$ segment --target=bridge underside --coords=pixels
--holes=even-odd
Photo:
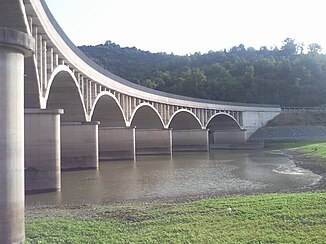
[[[212,118],[212,119],[207,126],[210,132],[210,138],[211,148],[225,148],[234,147],[235,145],[244,144],[246,143],[246,131],[242,129],[238,123],[231,116],[224,114],[219,114]]]
[[[24,92],[24,103],[25,108],[40,108],[40,88],[38,85],[38,78],[36,73],[35,66],[34,58],[32,57],[29,57],[25,58],[25,65],[24,69],[25,71]]]
[[[239,124],[235,121],[235,119],[228,115],[224,114],[221,114],[217,115],[211,119],[207,126],[207,129],[214,131],[218,131],[219,130],[223,131],[241,130],[241,128]]]
[[[145,106],[139,107],[131,121],[131,127],[135,127],[138,129],[161,129],[165,128],[160,117],[155,111],[152,107],[144,105]]]
[[[112,97],[103,95],[96,104],[92,118],[92,121],[99,121],[100,123],[100,127],[126,127],[126,125],[123,114],[120,108],[117,103]]]
[[[47,105],[47,109],[64,109],[64,113],[61,119],[64,122],[86,122],[85,112],[79,91],[73,79],[69,73],[65,72],[59,72],[55,77],[52,83],[51,90],[48,98]]]
[[[175,115],[170,123],[169,128],[171,128],[175,130],[178,130],[201,129],[202,127],[200,123],[193,114],[190,113],[185,111],[181,111]]]

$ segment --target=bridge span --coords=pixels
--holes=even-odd
[[[38,192],[61,189],[60,175],[61,169],[73,169],[98,168],[99,158],[111,160],[124,158],[135,159],[137,154],[170,154],[174,151],[183,150],[209,150],[209,145],[242,144],[257,130],[282,111],[280,107],[272,105],[244,104],[192,98],[157,91],[134,84],[115,75],[100,67],[73,45],[53,17],[44,0],[0,0],[0,107],[1,111],[0,120],[0,243],[18,243],[24,240],[24,191]]]

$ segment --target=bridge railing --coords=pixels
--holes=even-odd
[[[281,107],[281,111],[284,112],[291,112],[295,113],[300,112],[326,112],[326,107]]]

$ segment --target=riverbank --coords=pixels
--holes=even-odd
[[[324,190],[326,189],[326,144],[325,140],[311,140],[309,141],[285,142],[279,142],[267,143],[266,146],[267,148],[272,149],[283,154],[292,159],[294,163],[298,166],[312,171],[313,172],[322,176],[322,179],[315,185],[309,187],[309,190],[317,189]]]
[[[323,156],[324,147],[326,143],[309,142],[297,143],[283,143],[273,144],[271,150],[277,150],[292,158],[297,165],[324,176],[322,180],[314,186],[303,189],[301,193],[280,193],[252,195],[252,192],[242,193],[246,195],[222,196],[195,196],[181,197],[177,199],[166,199],[142,200],[118,203],[88,204],[51,205],[30,206],[26,208],[26,243],[183,243],[272,243],[324,243],[326,239],[326,201],[325,182],[326,162]]]
[[[106,205],[79,205],[34,207],[26,210],[26,243],[217,243],[323,243],[326,239],[326,192],[309,192],[307,193],[273,194],[212,198],[179,203],[157,202],[148,203],[140,202],[125,203]]]
[[[270,121],[268,123],[265,127],[259,128],[248,140],[254,141],[275,142],[277,143],[283,141],[299,141],[326,140],[326,112],[306,111],[304,112],[283,112],[278,115]]]

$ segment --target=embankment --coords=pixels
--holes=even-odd
[[[254,133],[249,139],[249,141],[262,141],[266,142],[273,141],[291,141],[314,140],[321,140],[326,139],[326,113],[322,112],[309,112],[291,113],[283,112],[268,123],[266,127],[261,128]]]

